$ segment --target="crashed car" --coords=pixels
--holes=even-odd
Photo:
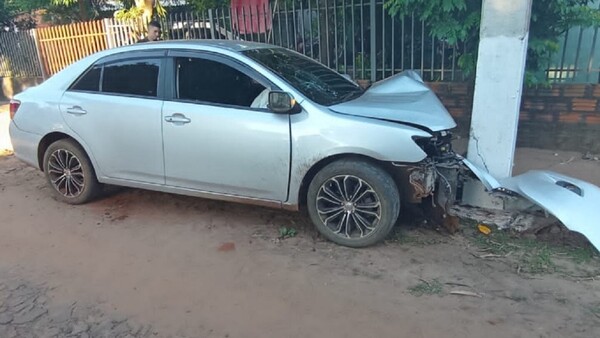
[[[98,197],[102,184],[123,186],[294,210],[306,206],[310,218],[321,234],[333,242],[350,247],[364,247],[383,240],[394,227],[403,205],[432,197],[442,217],[454,201],[459,174],[469,166],[451,150],[451,130],[457,125],[436,96],[414,72],[405,72],[374,84],[366,90],[340,74],[311,59],[292,51],[271,45],[236,41],[205,41],[162,42],[124,47],[100,52],[74,63],[40,85],[17,95],[11,103],[10,137],[17,157],[43,171],[54,194],[66,203],[81,204]]]

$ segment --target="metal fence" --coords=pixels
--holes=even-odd
[[[376,80],[382,79],[407,69],[418,70],[426,81],[464,81],[464,75],[458,64],[459,58],[470,45],[450,45],[443,41],[431,38],[424,22],[413,15],[401,18],[390,16],[384,8],[385,0],[321,0],[281,1],[277,0],[259,7],[223,8],[204,11],[171,13],[163,22],[166,39],[237,39],[270,43],[296,50],[354,78]],[[600,46],[598,28],[586,28],[575,27],[560,37],[561,50],[554,55],[545,72],[547,79],[552,82],[596,83],[600,81]]]
[[[401,18],[390,16],[384,8],[384,0],[281,0],[271,1],[261,0],[262,6],[233,6],[198,12],[185,11],[175,7],[170,9],[170,14],[162,20],[165,39],[236,39],[269,43],[296,50],[356,79],[380,80],[407,69],[418,70],[426,81],[461,81],[465,79],[457,61],[468,45],[452,45],[430,37],[425,24],[413,15]],[[29,32],[9,33],[0,32],[0,76],[39,76],[40,59],[48,76],[80,58],[99,50],[130,44],[138,40],[143,29],[138,22],[126,22],[113,19],[106,19],[84,23],[44,28]],[[582,29],[577,27],[572,29],[562,37],[561,51],[555,55],[546,72],[547,78],[553,82],[598,83],[600,73],[600,61],[597,56],[600,52],[598,28]]]
[[[32,31],[12,32],[5,32],[0,34],[0,77],[42,77],[39,54],[36,44],[36,31]]]
[[[560,45],[560,50],[554,54],[546,72],[547,77],[550,81],[558,83],[600,83],[600,56],[599,27],[581,28],[583,27],[575,27],[566,32],[561,38]],[[596,1],[592,6],[595,8],[600,8],[600,1]]]
[[[318,60],[328,66],[359,79],[377,80],[388,77],[405,69],[417,69],[426,81],[451,81],[464,79],[456,61],[464,46],[451,46],[442,41],[430,38],[424,23],[413,16],[400,19],[389,15],[385,9],[383,0],[304,0],[300,1],[274,1],[270,5],[235,8],[230,7],[192,13],[188,12],[172,13],[162,21],[166,39],[191,39],[195,38],[236,39],[269,43],[293,49]]]
[[[106,35],[107,43],[107,48],[112,48],[132,44],[138,40],[143,28],[141,20],[125,20],[107,19],[103,19],[103,24]]]

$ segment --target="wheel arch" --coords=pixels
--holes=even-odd
[[[377,166],[389,173],[395,180],[396,176],[393,171],[393,167],[390,162],[382,161],[366,155],[353,153],[342,153],[329,156],[322,159],[313,164],[304,175],[299,187],[297,199],[299,208],[302,208],[306,206],[308,189],[310,184],[319,171],[328,165],[336,161],[344,159],[354,159],[364,161]],[[400,188],[397,181],[396,180],[396,185]]]
[[[81,148],[90,161],[92,165],[92,169],[97,177],[97,172],[95,166],[94,160],[84,146],[77,140],[71,136],[65,133],[61,132],[53,132],[44,136],[40,141],[38,145],[37,152],[38,167],[42,171],[44,171],[43,164],[44,160],[44,156],[46,151],[50,145],[60,140],[66,139],[71,141]]]

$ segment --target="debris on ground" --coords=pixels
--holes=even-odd
[[[589,152],[586,152],[582,157],[583,160],[589,160],[596,161],[600,161],[600,155],[595,155]]]
[[[492,210],[467,206],[456,205],[452,207],[452,213],[462,219],[473,220],[478,223],[488,226],[494,226],[500,230],[509,229],[521,232],[532,230],[536,224],[543,224],[542,219],[547,218],[530,212],[520,211],[514,211]]]
[[[474,297],[480,298],[484,297],[480,294],[473,292],[461,290],[454,290],[449,293],[453,295],[469,296]]]
[[[483,224],[479,224],[477,227],[480,232],[486,235],[489,235],[491,233],[491,229],[487,226]]]

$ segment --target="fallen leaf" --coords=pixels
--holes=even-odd
[[[478,230],[482,233],[486,235],[489,235],[491,232],[491,230],[488,226],[481,224],[478,225]]]

